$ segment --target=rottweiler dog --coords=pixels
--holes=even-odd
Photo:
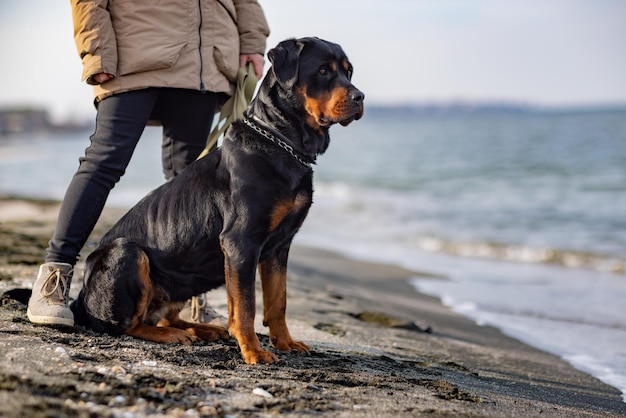
[[[271,66],[256,95],[241,119],[229,126],[221,147],[188,166],[180,175],[150,193],[120,219],[102,239],[97,249],[87,258],[83,288],[71,306],[77,323],[99,332],[128,335],[149,341],[190,344],[195,338],[211,341],[235,336],[246,364],[273,363],[279,360],[273,353],[262,349],[254,328],[255,306],[255,280],[257,269],[262,283],[264,325],[269,327],[270,341],[280,351],[309,351],[309,346],[291,338],[286,322],[286,267],[291,242],[303,222],[312,203],[312,168],[317,156],[325,152],[329,144],[329,127],[334,124],[346,125],[362,117],[365,95],[351,83],[352,65],[339,45],[316,38],[284,40],[268,53]],[[184,322],[177,316],[185,300],[225,284],[228,297],[229,330],[217,326]]]

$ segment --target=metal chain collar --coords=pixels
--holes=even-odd
[[[285,150],[291,155],[299,162],[303,165],[309,168],[311,167],[311,163],[304,160],[296,153],[291,145],[277,137],[269,131],[259,126],[252,120],[245,116],[242,118],[245,125],[246,125],[262,136],[274,143]]]

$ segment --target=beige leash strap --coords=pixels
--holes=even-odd
[[[255,73],[253,64],[250,61],[246,66],[242,67],[238,70],[236,88],[233,96],[226,101],[221,109],[219,118],[217,123],[209,134],[205,148],[197,159],[202,158],[212,150],[216,148],[219,137],[223,135],[226,130],[234,120],[240,119],[244,111],[252,99],[255,91],[258,80]]]

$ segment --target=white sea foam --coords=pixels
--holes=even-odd
[[[598,377],[601,380],[609,384],[622,391],[622,397],[625,403],[626,401],[626,376],[622,373],[616,372],[612,367],[608,367],[604,362],[599,362],[596,358],[583,354],[577,355],[565,355],[564,358],[571,364],[580,369]]]
[[[446,253],[463,257],[473,257],[527,263],[554,264],[570,268],[580,268],[618,274],[626,274],[626,260],[618,259],[616,257],[579,251],[557,249],[541,247],[534,248],[529,246],[489,242],[456,242],[437,237],[423,236],[413,240],[416,247],[425,251]]]

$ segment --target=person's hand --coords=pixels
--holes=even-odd
[[[259,54],[240,54],[240,67],[245,66],[249,61],[253,64],[257,78],[260,80],[263,74],[263,69],[265,61],[263,55]]]
[[[115,77],[111,74],[107,73],[99,73],[94,75],[90,78],[97,84],[101,84]]]

